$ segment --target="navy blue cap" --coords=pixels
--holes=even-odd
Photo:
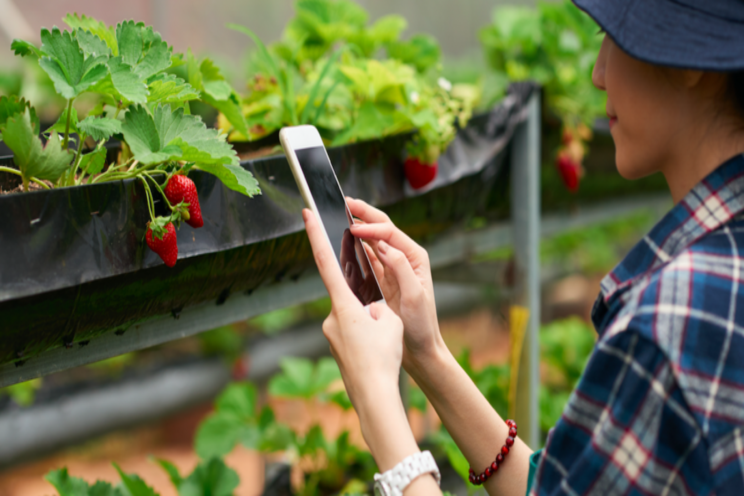
[[[622,49],[635,58],[654,64],[680,68],[730,72],[744,69],[744,0],[573,0],[575,4],[593,18]]]

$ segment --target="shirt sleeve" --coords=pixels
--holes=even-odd
[[[655,343],[637,332],[625,330],[607,339],[600,339],[581,379],[558,423],[552,431],[540,462],[531,492],[531,496],[584,495],[708,495],[713,492],[706,448],[697,424],[685,402],[668,360]]]

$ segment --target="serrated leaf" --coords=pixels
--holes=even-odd
[[[162,41],[159,34],[155,33],[151,27],[147,27],[142,23],[136,23],[132,21],[126,21],[117,25],[116,31],[117,41],[122,62],[128,64],[143,81],[171,66],[171,51],[166,42]]]
[[[91,56],[86,57],[75,38],[67,31],[63,32],[54,27],[51,32],[42,28],[41,35],[42,44],[41,51],[44,55],[39,61],[39,65],[47,72],[53,83],[56,91],[66,99],[72,99],[106,76],[108,71],[105,65],[106,57],[102,56],[96,57]]]
[[[151,79],[148,86],[149,94],[147,100],[149,104],[155,104],[180,103],[197,99],[200,97],[200,93],[192,86],[184,80],[172,74],[160,74]]]
[[[94,34],[103,40],[109,48],[114,56],[118,55],[118,46],[115,32],[113,27],[109,27],[104,23],[86,15],[79,16],[76,12],[75,14],[67,14],[62,20],[73,29],[80,29],[88,31]]]
[[[122,123],[117,119],[102,117],[94,117],[90,116],[78,123],[77,128],[90,136],[97,141],[108,139],[115,134],[122,132]]]
[[[55,123],[44,131],[44,134],[49,134],[55,130],[58,134],[64,134],[67,126],[67,120],[68,110],[66,107],[63,112]],[[78,124],[78,114],[76,109],[73,106],[70,113],[70,122],[69,133],[79,133]]]
[[[311,396],[313,392],[313,365],[310,359],[290,357],[286,357],[281,360],[280,365],[282,373],[274,376],[270,381],[269,386],[269,391],[273,396],[292,398],[306,398]]]
[[[126,102],[137,103],[144,103],[147,101],[148,91],[146,83],[136,74],[131,66],[123,61],[121,57],[113,57],[108,60],[108,68],[110,72],[110,80],[111,84],[116,91]]]
[[[11,44],[11,50],[13,50],[15,55],[18,55],[24,57],[28,55],[32,55],[38,58],[42,57],[43,55],[39,49],[34,45],[28,42],[18,39],[14,39]]]
[[[334,359],[330,357],[325,357],[320,359],[316,365],[313,376],[313,387],[316,392],[320,392],[324,391],[335,381],[341,379],[341,374],[338,365]]]
[[[232,88],[221,73],[219,69],[210,58],[205,58],[200,65],[199,69],[201,73],[204,91],[216,100],[225,100],[229,98],[233,92]]]
[[[94,175],[99,173],[104,169],[107,152],[105,148],[98,149],[99,150],[83,155],[79,165],[80,169],[89,175]]]
[[[143,481],[139,476],[132,474],[125,474],[118,465],[119,464],[113,463],[113,465],[121,477],[123,484],[129,492],[131,496],[160,496],[156,492]]]
[[[179,496],[231,496],[240,483],[239,477],[235,471],[225,465],[223,461],[219,459],[212,459],[199,465],[183,482],[179,487]]]
[[[46,474],[45,479],[55,487],[60,496],[88,496],[89,485],[86,481],[80,478],[70,476],[66,467],[58,470],[53,471]]]
[[[173,112],[169,105],[156,107],[152,115],[144,106],[131,106],[126,116],[122,128],[122,132],[136,159],[145,164],[152,164],[175,160],[195,162],[201,165],[230,164],[237,167],[238,159],[235,151],[219,134],[216,130],[208,129],[198,116],[186,115],[181,107]],[[227,177],[234,174],[222,173]]]
[[[252,174],[239,165],[227,164],[213,164],[199,163],[198,167],[203,170],[218,177],[225,186],[232,190],[250,197],[261,194],[261,191],[258,183]]]
[[[108,56],[112,55],[111,49],[104,40],[92,32],[81,29],[77,29],[74,33],[80,47],[87,55],[94,56]]]
[[[0,97],[0,133],[4,130],[7,119],[14,115],[22,113],[27,109],[29,110],[31,123],[35,134],[38,134],[40,130],[40,122],[35,110],[30,104],[29,102],[22,98],[20,99],[15,95],[10,96],[4,96]]]
[[[45,147],[42,146],[42,142],[34,131],[30,119],[30,114],[27,109],[23,114],[19,114],[9,119],[6,124],[6,128],[3,134],[3,140],[13,152],[15,164],[20,170],[26,183],[31,177],[56,181],[69,168],[72,157],[72,152],[62,149],[57,133],[53,131]]]

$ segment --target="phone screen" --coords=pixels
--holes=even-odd
[[[361,241],[352,235],[349,226],[354,222],[347,207],[341,190],[324,147],[312,147],[294,150],[314,201],[346,280],[353,292],[364,305],[384,299]]]

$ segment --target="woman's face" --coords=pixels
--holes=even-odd
[[[592,77],[594,85],[607,93],[607,113],[610,120],[611,131],[616,147],[616,164],[621,175],[628,179],[636,179],[658,171],[660,166],[669,160],[673,142],[686,119],[684,105],[680,105],[680,86],[674,82],[677,71],[658,67],[632,58],[616,45],[609,36],[605,36]]]

